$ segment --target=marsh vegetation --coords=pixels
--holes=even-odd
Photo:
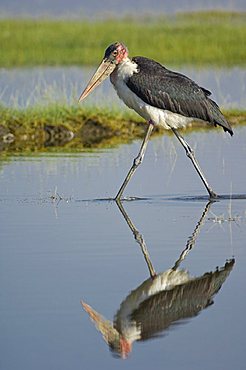
[[[0,66],[11,72],[13,67],[82,65],[87,66],[97,65],[102,57],[106,45],[112,42],[112,38],[124,41],[134,54],[146,55],[170,66],[186,66],[226,68],[232,66],[244,68],[246,60],[246,50],[244,46],[246,37],[246,13],[228,12],[204,12],[200,13],[187,13],[164,17],[141,17],[137,19],[126,18],[97,21],[80,20],[24,19],[0,19],[1,32],[0,37],[1,52],[0,57]],[[145,129],[143,121],[135,113],[121,109],[116,105],[104,107],[94,102],[89,106],[78,106],[76,100],[66,96],[65,100],[59,100],[59,88],[55,84],[55,94],[44,102],[38,101],[32,107],[25,103],[21,109],[18,105],[4,102],[0,107],[0,127],[1,149],[14,150],[41,150],[45,148],[63,144],[71,149],[86,147],[110,147],[142,136]],[[225,114],[232,124],[245,123],[246,113],[240,108],[236,110],[227,109]],[[28,101],[23,93],[25,79],[14,96],[14,100],[20,96]],[[7,86],[1,86],[1,96],[3,97]],[[49,91],[50,84],[45,90]],[[97,38],[100,33],[100,42]]]
[[[179,14],[175,16],[152,18],[145,17],[137,19],[126,18],[122,19],[110,19],[99,21],[50,20],[44,19],[35,20],[27,19],[10,19],[0,20],[0,43],[1,47],[0,62],[1,67],[45,65],[95,65],[102,56],[106,46],[116,40],[124,42],[135,55],[147,55],[151,58],[156,59],[165,64],[179,65],[183,64],[228,66],[237,65],[245,65],[246,57],[245,41],[246,37],[246,13],[228,12],[203,12]]]

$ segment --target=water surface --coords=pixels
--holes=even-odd
[[[177,0],[167,3],[160,0],[152,0],[151,3],[147,0],[136,0],[133,2],[129,0],[122,1],[120,0],[104,0],[103,2],[98,0],[85,1],[77,0],[70,0],[69,4],[66,0],[53,1],[51,2],[47,0],[22,0],[21,2],[16,0],[1,0],[0,4],[1,16],[3,17],[9,15],[18,17],[23,16],[40,17],[40,16],[82,18],[86,17],[93,18],[104,18],[109,16],[120,17],[127,15],[138,16],[148,14],[158,15],[161,13],[173,13],[183,11],[191,11],[208,10],[212,9],[241,11],[246,9],[244,0],[217,0],[216,3],[212,0]]]
[[[246,199],[224,199],[207,206],[206,192],[175,138],[163,136],[153,139],[150,144],[143,164],[126,190],[126,195],[139,196],[141,200],[123,202],[124,209],[135,228],[142,236],[153,266],[157,273],[162,273],[173,267],[183,251],[185,258],[177,268],[187,270],[191,277],[198,278],[207,273],[219,274],[215,268],[224,269],[227,261],[231,261],[230,271],[217,282],[219,291],[203,305],[199,306],[196,316],[191,314],[159,331],[152,328],[152,335],[148,339],[134,340],[127,359],[123,360],[116,358],[81,306],[81,299],[104,317],[112,322],[123,301],[150,276],[140,245],[135,239],[129,225],[114,201],[101,200],[115,195],[140,145],[139,141],[113,149],[90,153],[22,156],[15,155],[7,161],[2,160],[0,172],[1,234],[0,260],[1,268],[0,288],[1,368],[6,370],[25,369],[59,369],[78,368],[89,369],[134,368],[149,369],[155,362],[155,369],[233,369],[245,369],[245,323],[246,297],[244,289],[245,273]],[[186,138],[196,150],[197,157],[209,180],[218,193],[230,195],[240,194],[245,196],[246,180],[244,159],[246,152],[246,129],[238,127],[232,139],[220,130],[191,134]],[[155,299],[153,309],[162,310]]]
[[[48,104],[51,102],[58,101],[66,104],[68,102],[77,104],[78,98],[81,92],[94,72],[96,68],[62,67],[36,67],[32,68],[0,69],[0,99],[3,104],[10,106],[25,107],[37,104]],[[201,69],[193,67],[174,68],[173,69],[185,74],[202,86],[209,90],[213,93],[212,98],[221,106],[228,109],[233,108],[245,108],[246,102],[246,70],[240,67],[226,68],[205,68]],[[108,79],[86,99],[85,104],[93,104],[111,106],[119,106],[125,110],[125,105],[120,103],[118,98],[113,88]]]

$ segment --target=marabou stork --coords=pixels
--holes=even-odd
[[[136,158],[115,198],[117,201],[121,198],[124,190],[138,166],[142,163],[148,142],[152,131],[155,125],[159,125],[166,129],[171,129],[182,145],[193,164],[208,192],[210,198],[217,198],[216,194],[209,185],[195,157],[192,149],[182,136],[178,133],[177,129],[184,127],[192,121],[198,120],[204,123],[216,126],[219,125],[226,131],[233,135],[232,128],[221,112],[217,104],[210,98],[211,92],[206,89],[199,86],[195,82],[184,75],[167,69],[156,61],[144,57],[138,56],[131,59],[128,56],[128,48],[122,43],[117,42],[107,47],[103,60],[78,100],[82,100],[87,96],[104,80],[110,75],[110,79],[120,99],[122,99],[127,106],[135,111],[148,122],[148,128],[139,152]]]

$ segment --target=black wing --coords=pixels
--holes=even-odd
[[[132,321],[141,329],[141,340],[143,340],[156,336],[161,332],[168,329],[172,325],[176,323],[180,320],[184,320],[198,315],[200,311],[204,309],[213,303],[213,298],[218,292],[228,277],[233,268],[235,261],[232,259],[224,265],[224,267],[213,272],[206,273],[199,277],[192,279],[185,283],[175,286],[171,289],[161,291],[151,296],[142,302],[136,310],[132,312],[131,317]]]
[[[177,113],[187,117],[191,117],[201,119],[209,122],[213,124],[222,126],[224,130],[229,132],[232,136],[233,133],[230,125],[226,120],[215,102],[209,98],[211,92],[199,86],[193,81],[187,77],[179,73],[168,70],[160,64],[150,59],[142,57],[134,57],[132,60],[138,64],[138,73],[134,73],[128,80],[126,83],[128,87],[146,103],[155,107]]]

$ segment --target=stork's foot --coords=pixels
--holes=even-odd
[[[210,200],[214,200],[218,199],[219,196],[213,191],[211,189],[209,192],[209,196]]]

